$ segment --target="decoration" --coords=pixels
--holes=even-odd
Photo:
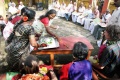
[[[23,16],[23,20],[25,23],[28,19],[28,17],[27,16]]]

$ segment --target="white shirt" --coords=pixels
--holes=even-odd
[[[120,25],[120,7],[119,7],[115,10],[114,11],[108,23],[108,25],[112,24],[116,24]]]
[[[23,5],[19,5],[18,8],[20,10],[26,6]]]
[[[108,21],[109,18],[110,20],[111,14],[110,13],[106,15],[106,12],[102,17],[102,22],[104,22]]]
[[[6,24],[4,20],[0,20],[0,24]]]
[[[67,7],[68,12],[73,12],[73,4],[69,4]]]
[[[8,12],[10,12],[12,14],[16,13],[18,11],[16,7],[10,6],[8,10]]]
[[[16,4],[13,2],[9,2],[8,4],[9,8],[13,3],[16,7]]]
[[[83,13],[85,11],[85,7],[83,6],[84,7],[79,7],[78,11],[81,13]]]

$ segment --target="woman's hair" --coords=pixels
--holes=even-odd
[[[32,10],[27,8],[28,7],[24,7],[23,9],[22,7],[21,14],[23,16],[27,16],[29,21],[35,18],[35,13],[36,15],[35,11]]]
[[[0,18],[2,18],[2,15],[0,15]]]
[[[29,55],[26,59],[25,61],[21,61],[20,63],[20,67],[19,67],[21,74],[29,74],[38,73],[39,71],[38,58],[37,57],[33,55]]]
[[[84,60],[87,56],[88,52],[88,48],[85,44],[81,42],[77,42],[76,44],[75,42],[72,52],[74,57],[78,59],[79,60]]]
[[[112,41],[116,41],[120,40],[120,26],[118,25],[108,25],[106,28],[106,30],[110,37]]]
[[[56,14],[57,13],[56,10],[52,9],[48,11],[47,11],[45,15],[40,16],[39,19],[40,20],[46,17],[49,17],[50,14]]]

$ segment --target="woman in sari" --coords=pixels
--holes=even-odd
[[[32,10],[25,7],[25,9],[24,7],[21,11],[22,19],[15,24],[13,31],[14,35],[12,35],[14,37],[10,38],[11,35],[9,36],[7,40],[7,42],[10,41],[9,43],[5,48],[5,50],[8,55],[7,60],[10,72],[11,71],[18,71],[18,65],[21,60],[25,60],[25,59],[29,54],[30,56],[30,44],[35,48],[39,47],[38,46],[38,45],[35,39],[34,30],[32,26],[31,26],[34,20],[35,15],[35,11]]]
[[[51,25],[50,21],[55,18],[57,12],[53,9],[52,9],[48,11],[47,11],[45,15],[40,16],[39,21],[40,19],[40,23],[41,21],[44,25],[46,32],[45,33],[46,35],[50,34],[52,36],[58,39],[57,35],[56,35],[50,31],[50,28],[57,29],[59,27],[57,26],[58,27]],[[47,34],[47,33],[48,33],[48,34]]]

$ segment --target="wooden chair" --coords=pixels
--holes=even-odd
[[[110,78],[106,76],[98,70],[93,67],[94,68],[92,68],[94,72],[95,72],[99,79],[100,78],[102,80],[120,80],[120,71],[119,73],[120,69],[120,65],[117,65],[115,71],[115,75],[116,73],[117,78],[113,76],[114,77]]]

